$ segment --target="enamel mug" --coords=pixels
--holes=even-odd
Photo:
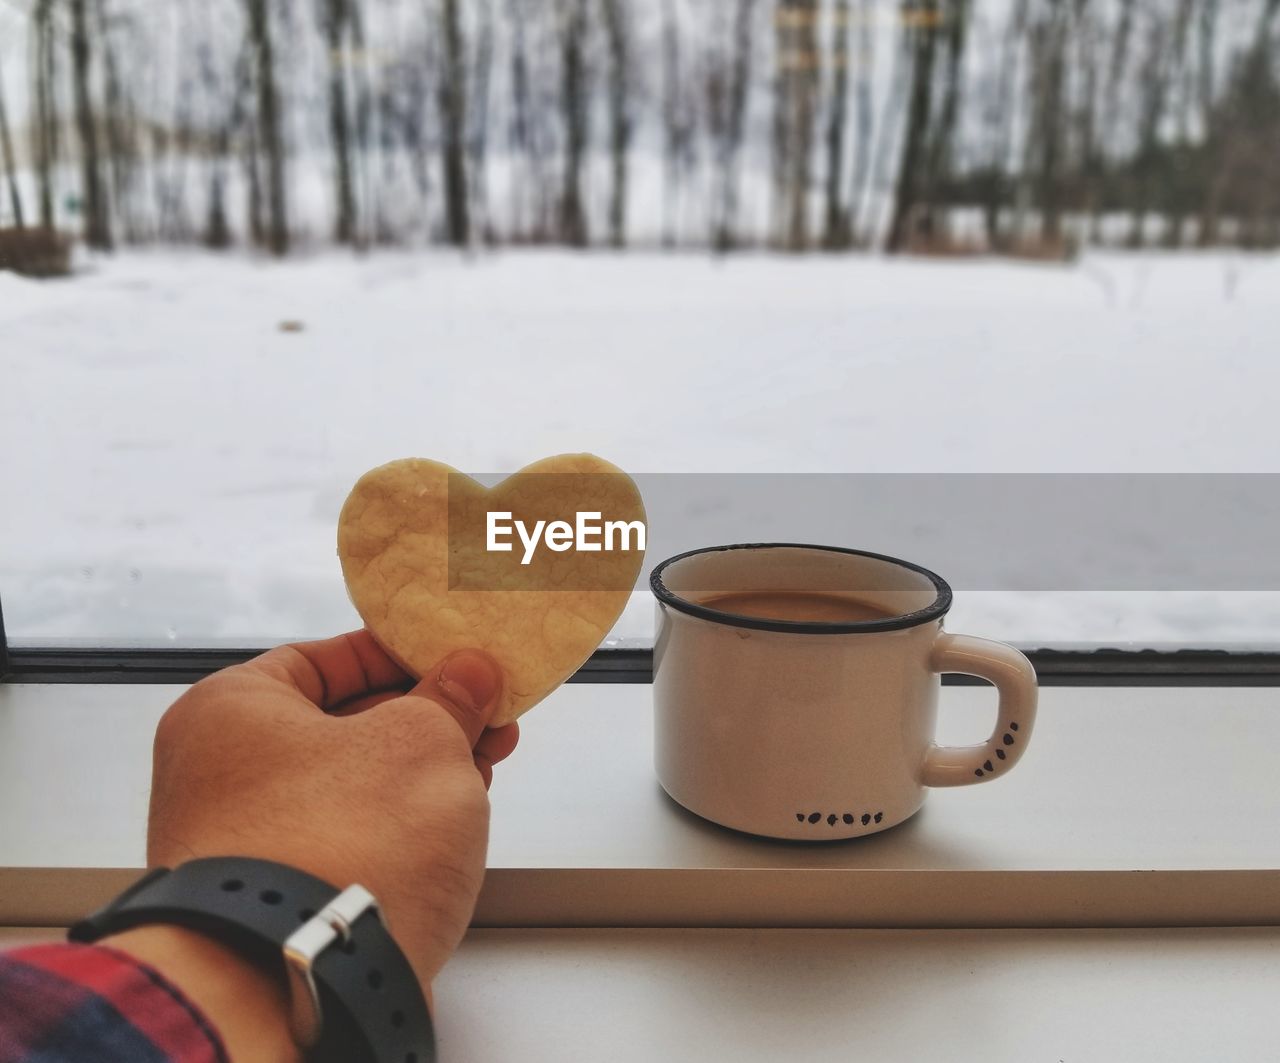
[[[916,564],[859,550],[799,544],[744,544],[694,550],[668,559],[654,569],[649,583],[657,599],[657,635],[654,654],[655,768],[662,786],[677,803],[710,821],[751,834],[798,841],[845,839],[882,831],[905,821],[922,807],[927,788],[990,782],[1013,769],[1031,738],[1037,703],[1036,675],[1027,657],[1008,645],[942,630],[953,595],[945,580]],[[971,746],[939,746],[933,741],[942,672],[979,676],[998,688],[997,726],[986,740]],[[841,594],[874,609],[875,619],[828,621],[792,620],[731,613],[707,603],[726,595],[763,592]]]

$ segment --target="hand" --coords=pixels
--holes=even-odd
[[[175,702],[162,719],[156,735],[148,844],[148,865],[173,866],[198,856],[237,855],[271,859],[305,870],[341,888],[358,881],[376,895],[387,924],[426,989],[461,940],[470,920],[484,873],[492,766],[513,752],[518,736],[517,725],[486,729],[503,681],[497,665],[479,650],[454,653],[417,685],[387,656],[365,630],[323,641],[283,646],[200,681]]]

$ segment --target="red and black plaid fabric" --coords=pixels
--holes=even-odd
[[[0,1063],[229,1063],[220,1037],[186,996],[154,970],[114,950],[98,946],[54,944],[23,948],[0,956]]]

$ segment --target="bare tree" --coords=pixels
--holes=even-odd
[[[780,245],[792,251],[803,251],[808,245],[808,215],[814,124],[821,64],[817,41],[817,0],[780,0],[775,15],[775,111],[774,134],[775,178],[775,235]]]
[[[351,52],[348,63],[352,84],[354,138],[352,172],[355,225],[355,244],[362,247],[372,238],[380,237],[377,221],[381,216],[384,206],[378,194],[378,187],[373,175],[373,156],[376,144],[384,148],[383,155],[384,166],[390,166],[389,144],[397,138],[399,128],[390,109],[379,105],[386,99],[375,99],[372,69],[375,62],[368,48],[362,0],[345,0],[350,28]]]
[[[394,81],[383,85],[377,95],[377,107],[382,116],[381,124],[387,135],[394,129],[407,150],[411,175],[416,187],[419,210],[424,218],[430,218],[429,208],[433,192],[432,170],[430,165],[427,123],[430,117],[430,109],[422,106],[421,101],[430,97],[431,91],[426,64],[416,61],[397,63],[394,68]],[[379,214],[379,229],[382,222]]]
[[[738,172],[741,158],[751,73],[753,26],[756,0],[737,0],[732,32],[733,48],[727,76],[722,79],[723,85],[715,91],[716,104],[708,108],[711,127],[716,139],[715,160],[717,189],[713,206],[714,224],[712,238],[713,246],[720,252],[731,250],[736,241],[736,227],[740,176]]]
[[[675,223],[681,192],[681,176],[687,126],[684,111],[680,39],[674,0],[662,0],[662,119],[663,141],[663,245],[670,247],[676,243]]]
[[[1133,32],[1136,0],[1119,0],[1119,14],[1109,56],[1106,84],[1101,100],[1101,117],[1095,124],[1098,135],[1098,159],[1087,178],[1086,199],[1092,206],[1091,239],[1094,243],[1102,240],[1102,195],[1099,187],[1110,153],[1114,150],[1117,129],[1123,113],[1120,104],[1120,93],[1128,62]]]
[[[71,47],[74,85],[76,126],[80,142],[81,179],[86,241],[91,248],[110,251],[112,243],[107,200],[100,169],[101,165],[96,121],[93,108],[91,85],[92,56],[88,23],[87,0],[69,0],[72,19]]]
[[[1272,64],[1272,37],[1280,0],[1263,0],[1251,40],[1225,84],[1221,96],[1209,112],[1209,128],[1205,149],[1208,174],[1202,185],[1198,243],[1208,247],[1220,242],[1223,208],[1229,205],[1243,212],[1246,198],[1255,200],[1255,208],[1261,208],[1264,194],[1276,188],[1277,178],[1269,166],[1259,167],[1259,154],[1268,154],[1269,119],[1273,119],[1277,104],[1271,98],[1275,88]],[[1240,224],[1238,238],[1243,244],[1253,241],[1252,225]],[[1213,27],[1202,28],[1202,48],[1212,52]],[[1213,94],[1211,72],[1202,84],[1202,92]]]
[[[886,247],[896,204],[894,196],[875,197],[874,193],[896,185],[896,158],[901,152],[903,119],[914,78],[914,45],[906,30],[910,24],[903,19],[889,74],[887,87],[876,126],[876,140],[869,184],[872,194],[869,198],[864,238],[869,242],[883,232]]]
[[[1218,157],[1222,139],[1211,127],[1215,106],[1218,35],[1220,0],[1201,0],[1197,25],[1197,101],[1200,120],[1205,129],[1203,150],[1204,168],[1196,242],[1202,247],[1211,245],[1217,238],[1217,199],[1216,188],[1222,160]]]
[[[874,0],[860,0],[857,21],[857,47],[855,95],[855,130],[854,163],[849,200],[848,217],[849,242],[855,244],[863,242],[862,216],[873,159],[873,105],[872,86],[874,55],[872,28],[873,22]]]
[[[1033,71],[1032,86],[1033,109],[1028,140],[1027,178],[1034,184],[1040,215],[1040,236],[1046,246],[1056,245],[1062,240],[1063,188],[1061,169],[1063,163],[1065,68],[1070,10],[1067,4],[1050,3],[1030,28],[1030,51]]]
[[[472,90],[470,94],[468,154],[473,214],[478,214],[480,219],[475,225],[490,238],[494,237],[492,222],[488,215],[487,175],[486,156],[489,134],[490,87],[495,46],[493,0],[482,0],[477,6],[479,23],[473,68],[474,76]]]
[[[1018,0],[1013,15],[1005,32],[997,83],[988,119],[994,130],[982,205],[987,245],[989,249],[997,250],[1004,244],[1004,236],[1000,229],[1000,211],[1007,201],[1010,181],[1007,173],[1014,127],[1013,89],[1017,72],[1019,51],[1022,45],[1030,6],[1029,0]]]
[[[54,0],[37,0],[32,13],[35,116],[32,128],[39,202],[40,223],[43,228],[52,229],[55,224],[54,199],[54,175],[59,155],[58,112],[56,97],[57,73],[57,50],[52,16]]]
[[[1129,235],[1126,242],[1130,248],[1140,248],[1143,243],[1148,179],[1162,111],[1165,75],[1164,38],[1167,29],[1160,16],[1154,16],[1151,23],[1148,47],[1140,65],[1138,80],[1138,139],[1130,167],[1129,196],[1131,215]]]
[[[903,28],[911,56],[911,85],[894,197],[894,205],[886,245],[887,251],[896,252],[908,249],[913,239],[922,189],[921,177],[931,119],[934,67],[941,14],[938,0],[903,0],[901,11]]]
[[[1207,123],[1212,109],[1215,89],[1216,54],[1218,41],[1218,24],[1221,5],[1219,0],[1198,0],[1198,9],[1196,21],[1197,68],[1196,87],[1196,101],[1201,122]]]
[[[1079,80],[1074,126],[1077,145],[1075,184],[1072,197],[1078,220],[1077,238],[1086,237],[1086,220],[1094,215],[1096,205],[1091,197],[1096,197],[1100,191],[1103,163],[1098,143],[1099,125],[1099,92],[1102,81],[1101,72],[1102,34],[1095,6],[1091,6],[1091,0],[1075,0],[1073,12],[1073,61]]]
[[[2,68],[0,68],[0,160],[3,164],[9,187],[10,202],[15,227],[20,230],[25,228],[23,205],[17,179],[16,164],[10,133]]]
[[[201,238],[206,247],[217,250],[226,249],[233,241],[226,207],[226,164],[231,152],[232,131],[238,125],[243,112],[243,101],[248,90],[247,57],[243,49],[235,64],[229,104],[220,97],[222,87],[209,42],[205,40],[198,46],[197,59],[201,89],[213,127],[212,142],[212,157],[209,162],[205,220]]]
[[[510,183],[512,198],[512,219],[517,233],[523,236],[541,236],[546,220],[542,201],[546,182],[544,160],[544,140],[532,69],[529,36],[531,32],[529,4],[537,0],[511,0],[510,12],[512,25],[510,88],[511,111],[510,136],[513,153],[526,169],[527,179],[514,178]]]
[[[143,239],[142,224],[134,208],[134,194],[135,172],[140,152],[137,142],[137,121],[119,69],[111,25],[104,0],[96,0],[93,12],[103,65],[104,111],[102,124],[106,142],[107,168],[111,176],[111,187],[114,197],[113,216],[118,220],[125,242],[136,243]]]
[[[824,244],[828,249],[838,249],[847,246],[850,238],[848,209],[843,204],[844,188],[843,171],[845,156],[849,70],[849,37],[850,7],[849,0],[835,0],[829,29],[831,84],[826,133],[826,170]]]
[[[172,117],[167,121],[149,122],[144,130],[138,116],[138,109],[131,101],[125,143],[138,145],[137,154],[125,171],[131,174],[135,167],[141,174],[139,193],[146,191],[154,201],[154,215],[149,212],[141,194],[128,196],[128,209],[133,217],[127,221],[126,238],[132,241],[154,237],[165,241],[186,242],[193,234],[187,209],[189,173],[195,163],[195,131],[203,125],[194,118],[198,79],[193,64],[183,62],[179,70],[177,91],[174,95]],[[187,11],[187,4],[175,4],[174,9],[178,22],[178,33],[183,36],[188,28],[181,21]],[[143,159],[142,140],[146,132],[150,157]],[[120,167],[114,166],[117,177],[117,197],[121,194],[119,178]],[[123,53],[127,60],[131,43],[126,37]],[[108,139],[112,145],[119,142],[119,137]]]
[[[466,171],[466,66],[458,0],[442,0],[441,14],[443,50],[443,64],[438,87],[438,101],[442,131],[441,145],[447,233],[450,243],[460,247],[468,245],[470,238],[470,217]]]
[[[564,153],[559,221],[562,238],[572,246],[585,246],[587,242],[587,225],[582,187],[582,171],[588,131],[588,106],[585,65],[585,40],[587,25],[586,0],[561,0],[560,23],[562,62],[562,101],[564,132]]]
[[[1189,155],[1191,139],[1189,130],[1195,97],[1191,82],[1190,44],[1193,9],[1197,0],[1179,0],[1172,33],[1167,80],[1169,100],[1164,107],[1166,111],[1176,111],[1176,140],[1171,150],[1182,160]],[[1171,174],[1167,169],[1168,156],[1166,152],[1165,165],[1154,169],[1150,176],[1152,183],[1162,185],[1164,211],[1167,217],[1163,246],[1172,249],[1182,245],[1190,199],[1186,194],[1187,175],[1181,169]]]
[[[931,210],[937,211],[944,183],[950,179],[955,161],[956,147],[956,128],[961,106],[963,62],[966,48],[971,8],[970,0],[950,0],[943,29],[945,40],[945,59],[942,77],[942,93],[938,117],[931,134],[924,176],[925,200]],[[939,219],[931,223],[935,229],[942,225]]]
[[[259,153],[266,157],[266,201],[267,215],[265,229],[256,224],[269,249],[276,255],[285,255],[289,247],[285,161],[268,0],[245,0],[248,14],[249,43],[254,57],[257,94],[257,119],[254,139]],[[251,196],[261,196],[259,181],[255,165]],[[260,211],[254,210],[254,217],[260,217]]]
[[[352,10],[348,0],[321,0],[321,21],[328,54],[328,98],[329,128],[334,170],[334,238],[338,243],[350,244],[356,241],[356,206],[353,171],[348,90],[348,44],[352,18]]]
[[[632,132],[629,106],[631,49],[629,24],[623,0],[602,0],[603,19],[609,55],[608,96],[609,136],[611,167],[611,183],[608,213],[610,240],[614,247],[623,247],[626,239],[626,211],[628,188],[628,154]]]
[[[1280,177],[1276,161],[1280,156],[1280,90],[1273,58],[1275,24],[1280,8],[1280,0],[1265,0],[1258,16],[1253,40],[1240,64],[1232,87],[1230,107],[1241,145],[1231,178],[1241,217],[1237,241],[1241,246],[1258,249],[1274,247],[1280,238]]]

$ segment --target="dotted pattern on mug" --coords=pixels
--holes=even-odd
[[[1014,734],[1019,730],[1018,722],[1010,722],[1000,741],[1006,747],[1014,745],[1016,741]],[[997,766],[989,759],[984,762],[981,768],[975,769],[974,775],[980,778],[995,771]],[[1006,749],[996,747],[994,754],[997,761],[1003,761],[1007,759]]]
[[[806,821],[810,824],[819,824],[824,818],[829,826],[835,826],[837,822],[842,822],[847,825],[852,825],[859,821],[859,817],[855,813],[845,812],[841,814],[833,813],[813,812],[809,813],[797,812],[796,817],[798,822]],[[869,826],[872,822],[879,824],[882,820],[884,815],[883,811],[877,811],[873,813],[867,811],[861,814],[860,821],[863,826]]]

